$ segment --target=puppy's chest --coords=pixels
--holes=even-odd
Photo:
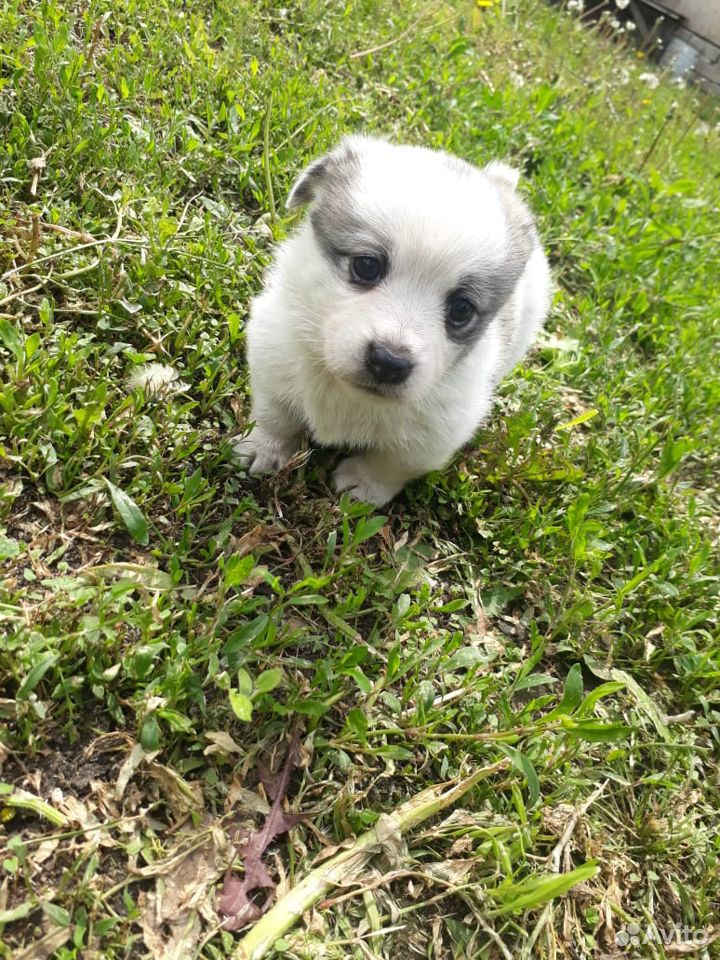
[[[314,383],[305,385],[303,400],[303,414],[313,438],[321,444],[331,446],[347,446],[363,448],[390,447],[404,443],[407,437],[421,430],[421,426],[408,411],[399,410],[394,406],[385,411],[373,402],[364,404],[361,397],[350,395],[333,384]]]

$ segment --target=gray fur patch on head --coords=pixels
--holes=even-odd
[[[291,209],[311,203],[310,221],[315,238],[327,259],[337,267],[346,256],[365,254],[381,255],[388,259],[390,248],[389,238],[377,234],[354,210],[353,188],[360,175],[362,159],[362,141],[349,136],[337,148],[310,164],[302,173],[291,190],[287,203]]]
[[[449,339],[461,349],[455,361],[456,363],[463,359],[473,348],[485,333],[493,320],[493,316],[488,314],[479,314],[470,325],[456,332],[452,328],[446,327],[446,332]]]
[[[465,357],[482,337],[491,323],[497,318],[501,332],[514,315],[513,311],[504,309],[511,300],[519,280],[532,253],[538,243],[538,239],[533,216],[529,208],[516,191],[517,172],[503,164],[497,163],[485,168],[482,173],[490,177],[498,194],[505,218],[508,236],[508,249],[501,265],[493,271],[483,271],[466,275],[459,283],[456,293],[465,294],[478,308],[478,317],[468,328],[455,332],[448,329],[448,337],[462,348],[458,361]]]
[[[533,216],[528,206],[509,183],[501,179],[494,179],[505,217],[508,233],[509,248],[503,267],[503,276],[500,286],[507,291],[501,302],[506,300],[516,285],[533,251],[539,242]]]
[[[513,293],[523,268],[514,256],[509,263],[505,261],[501,268],[493,272],[485,271],[481,274],[470,274],[463,277],[458,288],[460,293],[467,296],[476,307],[481,315],[489,316],[496,314]]]
[[[325,256],[334,266],[342,263],[345,258],[356,256],[375,256],[387,262],[391,259],[392,247],[391,238],[378,230],[374,230],[357,215],[353,209],[351,196],[345,193],[337,194],[326,193],[318,202],[312,211],[310,218],[314,235]]]
[[[487,326],[488,318],[497,313],[510,298],[530,256],[538,242],[534,219],[530,210],[516,190],[520,175],[519,171],[501,162],[493,161],[479,171],[490,180],[496,190],[504,213],[508,234],[508,252],[500,270],[495,273],[465,277],[461,284],[487,321],[476,325],[475,330],[462,339],[462,343],[478,338]],[[478,168],[463,159],[446,154],[446,165],[455,173],[460,175],[477,176]]]
[[[389,260],[391,252],[391,237],[378,226],[370,223],[358,213],[355,198],[355,187],[361,171],[362,156],[357,144],[351,139],[342,142],[339,147],[325,158],[321,185],[314,192],[310,220],[315,238],[326,257],[334,265],[339,265],[345,257],[357,255],[374,255]]]

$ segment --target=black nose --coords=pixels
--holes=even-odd
[[[369,343],[366,354],[366,368],[377,383],[384,384],[400,384],[406,381],[413,367],[412,361],[405,356],[394,352],[379,344]]]

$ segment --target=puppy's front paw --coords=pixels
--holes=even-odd
[[[250,475],[273,473],[285,466],[297,450],[299,445],[297,438],[279,438],[256,426],[247,437],[231,440],[235,460],[243,467],[247,468]]]
[[[397,494],[402,488],[402,484],[390,485],[380,482],[373,474],[371,467],[362,455],[345,458],[333,473],[335,487],[338,492],[348,491],[353,499],[366,501],[378,507],[383,506]]]

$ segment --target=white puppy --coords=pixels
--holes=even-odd
[[[254,474],[278,471],[298,450],[304,430],[321,445],[351,447],[358,452],[342,461],[334,474],[336,489],[380,506],[388,501],[411,479],[445,466],[489,413],[496,383],[525,353],[545,319],[550,297],[550,274],[529,210],[516,192],[517,172],[499,162],[480,169],[447,154],[355,135],[304,169],[288,197],[288,208],[310,205],[310,217],[280,248],[263,292],[253,301],[247,335],[254,429],[235,445],[239,459]]]

